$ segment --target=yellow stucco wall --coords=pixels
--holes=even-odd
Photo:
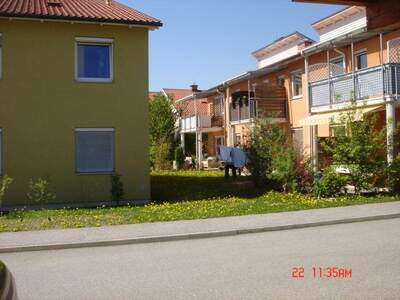
[[[3,173],[15,178],[5,199],[5,205],[27,204],[28,179],[48,176],[57,196],[56,202],[67,203],[110,200],[110,175],[79,175],[75,173],[75,128],[111,127],[115,129],[115,170],[122,175],[126,200],[150,198],[150,187],[148,157],[148,30],[144,28],[129,28],[125,26],[102,26],[94,24],[87,24],[10,20],[0,20],[0,31],[3,43],[3,75],[0,81],[0,125],[3,135],[2,145],[3,153]],[[74,78],[75,44],[75,37],[114,38],[114,81],[110,83],[86,83],[76,82]]]

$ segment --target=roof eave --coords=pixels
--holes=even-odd
[[[101,18],[93,18],[71,17],[64,17],[43,15],[29,14],[13,14],[1,13],[0,18],[5,18],[23,20],[46,20],[50,21],[71,22],[81,22],[99,24],[119,25],[123,25],[139,27],[146,27],[154,29],[164,26],[161,21],[155,22],[150,22],[130,20],[116,20]]]

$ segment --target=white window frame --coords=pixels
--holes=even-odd
[[[368,53],[366,48],[362,48],[364,49],[360,49],[354,52],[354,60],[355,66],[354,70],[357,71],[365,69],[369,67],[368,64]],[[361,54],[366,54],[367,60],[367,67],[362,69],[359,69],[358,66],[357,57],[363,55]]]
[[[292,100],[295,100],[303,98],[303,87],[304,89],[303,80],[303,71],[302,69],[298,69],[291,72],[291,86]],[[302,86],[302,93],[298,95],[295,95],[294,92],[294,78],[295,74],[297,74],[300,73]]]
[[[79,175],[102,174],[111,174],[115,173],[115,129],[113,128],[75,128],[74,132],[75,136],[75,173]],[[113,170],[109,171],[90,171],[86,172],[78,171],[77,150],[76,133],[79,132],[113,132],[114,134],[114,141],[112,157],[113,163]]]
[[[113,82],[114,78],[114,39],[103,38],[79,37],[75,37],[75,80],[78,82],[82,82],[105,83],[109,83]],[[110,78],[93,78],[79,77],[78,72],[78,45],[90,45],[109,46],[110,48],[109,54],[110,72]]]

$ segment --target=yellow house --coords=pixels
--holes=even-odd
[[[124,186],[124,200],[149,200],[150,190],[148,147],[148,32],[163,25],[160,21],[114,1],[108,0],[10,0],[0,2],[0,146],[1,150],[0,169],[2,175],[6,174],[14,179],[4,200],[5,207],[30,204],[27,197],[29,179],[48,178],[58,204],[103,203],[111,200],[110,174],[121,173]]]

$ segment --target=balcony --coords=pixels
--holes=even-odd
[[[252,91],[250,100],[248,102],[244,101],[242,103],[242,108],[238,103],[234,109],[231,103],[230,110],[230,122],[247,122],[251,121],[255,118],[264,117],[272,118],[282,120],[286,120],[287,114],[287,100],[286,91],[284,87],[277,86],[275,85],[263,84],[258,86]]]
[[[230,121],[233,122],[242,122],[246,121],[246,122],[256,117],[256,101],[252,100],[249,100],[247,104],[244,103],[241,107],[238,103],[235,108],[231,105],[230,106]]]
[[[181,131],[182,133],[195,132],[197,128],[198,129],[211,128],[212,126],[212,118],[210,115],[198,114],[197,115],[193,115],[189,117],[182,118],[181,121]]]
[[[352,101],[362,101],[374,99],[381,99],[385,96],[398,96],[400,85],[400,64],[385,64],[360,70],[353,73],[347,73],[334,76],[320,80],[314,80],[310,79],[309,88],[309,99],[311,108],[316,108],[338,104],[348,103]],[[319,68],[319,75],[322,68]],[[313,66],[309,66],[311,71]],[[316,67],[314,71],[318,69]]]

